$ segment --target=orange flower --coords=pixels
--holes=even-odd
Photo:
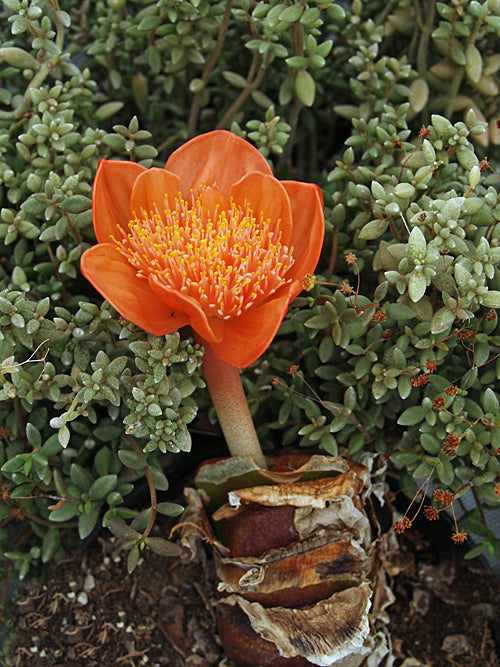
[[[303,276],[314,271],[320,255],[324,233],[322,197],[319,188],[312,184],[277,180],[264,157],[252,145],[227,131],[214,131],[197,137],[183,145],[170,156],[164,169],[144,167],[132,162],[103,160],[99,164],[93,187],[93,220],[98,243],[83,254],[81,264],[83,274],[122,316],[154,335],[165,335],[189,324],[221,360],[236,368],[247,367],[262,354],[275,336],[290,303],[301,292]]]

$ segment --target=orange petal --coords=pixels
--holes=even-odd
[[[93,185],[92,204],[94,229],[99,243],[109,242],[111,236],[116,234],[116,225],[126,227],[130,219],[129,204],[134,183],[137,177],[147,169],[135,162],[100,160]]]
[[[160,283],[156,276],[152,274],[149,279],[149,283],[156,296],[169,308],[179,313],[183,313],[187,321],[195,332],[208,341],[217,343],[223,340],[225,321],[214,317],[208,317],[199,304],[197,300],[178,291],[167,287]]]
[[[207,218],[213,219],[216,218],[216,210],[224,211],[227,210],[228,202],[217,187],[210,186],[203,189],[202,200],[202,204],[203,210]]]
[[[292,233],[292,216],[290,199],[283,185],[275,177],[257,172],[247,174],[231,187],[230,194],[236,204],[243,207],[247,201],[256,216],[262,213],[264,219],[269,219],[273,222],[279,222],[279,228],[282,232],[281,242],[287,246]]]
[[[289,196],[292,208],[292,234],[289,244],[294,247],[293,253],[295,261],[287,275],[288,278],[300,280],[308,273],[313,273],[317,265],[321,253],[325,229],[322,194],[317,185],[292,181],[281,181]]]
[[[245,312],[240,316],[224,321],[224,338],[219,344],[208,341],[213,352],[221,359],[233,367],[242,368],[249,366],[263,354],[274,338],[280,325],[286,314],[290,298],[288,290],[282,289],[270,299],[258,306]]]
[[[159,168],[151,168],[139,175],[133,186],[130,201],[130,214],[139,215],[144,211],[148,214],[156,209],[163,212],[165,204],[165,197],[168,197],[171,208],[174,203],[174,199],[178,196],[180,189],[180,181],[178,176]]]
[[[231,186],[242,178],[246,173],[256,171],[272,175],[271,169],[263,155],[253,146],[233,133],[223,130],[217,130],[199,136],[189,141],[172,153],[164,168],[180,176],[183,195],[187,197],[191,188],[195,188],[203,183],[208,186],[217,186],[222,193],[224,197],[228,198]]]
[[[162,335],[172,333],[189,322],[184,313],[178,312],[162,303],[151,289],[146,279],[137,277],[136,271],[116,249],[113,244],[106,243],[94,246],[84,252],[81,259],[81,269],[84,276],[121,315],[146,331],[154,335]]]

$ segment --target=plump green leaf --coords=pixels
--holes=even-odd
[[[147,545],[151,550],[160,555],[170,557],[179,555],[181,550],[179,545],[159,537],[149,537],[145,540]]]
[[[78,522],[78,527],[79,535],[82,540],[86,538],[92,531],[97,524],[99,518],[100,510],[100,504],[96,503],[92,503],[88,511],[86,510],[79,515]]]
[[[123,522],[117,519],[107,517],[104,520],[104,525],[117,537],[121,539],[130,540],[140,540],[142,536],[138,531],[136,531]]]
[[[397,422],[400,425],[414,425],[420,423],[424,419],[426,414],[425,409],[421,406],[413,406],[406,409],[400,416]]]
[[[88,491],[88,495],[91,500],[101,500],[105,498],[110,492],[114,490],[117,482],[117,476],[113,474],[109,474],[100,477],[95,480],[90,487]]]
[[[155,509],[162,514],[169,516],[179,516],[184,510],[184,506],[171,502],[165,501],[158,503],[155,507]]]

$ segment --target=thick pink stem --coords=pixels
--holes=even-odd
[[[203,370],[205,380],[231,455],[249,458],[261,468],[266,469],[267,465],[257,436],[242,384],[239,369],[230,366],[214,354],[208,344],[199,339],[200,343],[204,345]]]

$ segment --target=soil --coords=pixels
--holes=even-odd
[[[233,667],[220,644],[213,609],[214,595],[213,568],[210,558],[202,550],[202,562],[185,563],[178,558],[167,559],[151,552],[144,553],[139,565],[131,575],[126,570],[126,552],[121,551],[119,541],[104,531],[87,551],[51,566],[43,581],[20,594],[11,612],[16,631],[9,664],[15,667],[138,667],[142,665],[178,667]],[[432,667],[451,666],[500,667],[495,635],[499,630],[500,589],[498,579],[488,568],[477,561],[465,561],[449,541],[447,549],[437,548],[427,535],[414,528],[400,536],[400,547],[389,567],[396,602],[388,609],[395,666],[413,667],[424,666]],[[168,518],[164,517],[157,529],[168,535],[171,525]],[[449,531],[444,523],[440,532]]]

